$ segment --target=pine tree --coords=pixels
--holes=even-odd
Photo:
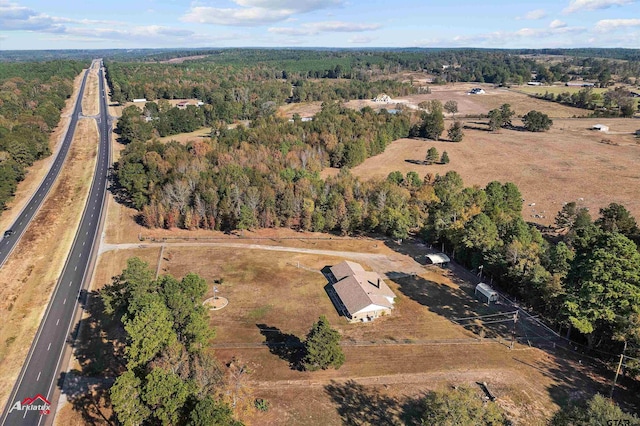
[[[440,163],[443,164],[448,164],[450,160],[449,159],[448,153],[445,151],[444,150],[440,159]]]
[[[463,127],[461,122],[457,121],[455,121],[451,126],[448,131],[448,138],[453,142],[458,142],[462,141],[464,134],[462,128]]]
[[[432,164],[438,161],[439,157],[439,153],[435,147],[431,147],[428,151],[426,156],[425,159],[425,163],[428,164]]]
[[[305,343],[305,350],[306,354],[303,360],[303,365],[306,370],[311,371],[315,371],[319,369],[326,369],[331,366],[337,369],[344,363],[345,357],[340,346],[340,335],[338,331],[332,328],[323,314],[319,319],[312,327],[307,336]]]

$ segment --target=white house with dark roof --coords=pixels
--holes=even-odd
[[[334,281],[332,287],[336,297],[334,302],[338,305],[338,309],[352,322],[360,321],[367,322],[381,316],[390,314],[395,302],[395,295],[379,274],[363,270],[361,265],[347,260],[330,268]]]

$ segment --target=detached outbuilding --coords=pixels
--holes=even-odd
[[[488,285],[484,283],[479,283],[475,289],[475,296],[482,301],[488,304],[494,303],[498,301],[499,297],[498,293]]]
[[[450,261],[450,259],[446,254],[442,253],[436,253],[432,254],[427,254],[426,256],[426,260],[427,264],[431,264],[435,265],[446,266]]]
[[[603,132],[608,132],[610,127],[602,124],[597,124],[593,126],[592,125],[592,130],[595,130]]]

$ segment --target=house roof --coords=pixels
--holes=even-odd
[[[361,265],[357,263],[349,261],[344,261],[330,268],[331,271],[337,281],[339,281],[347,276],[354,275],[359,272],[365,272]]]
[[[331,268],[332,271],[338,280],[333,286],[350,315],[352,315],[371,305],[376,305],[385,308],[392,308],[395,295],[378,273],[364,271],[360,264],[352,262],[346,261]],[[340,275],[350,271],[352,272],[339,278],[336,272]]]

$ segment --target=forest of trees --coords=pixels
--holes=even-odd
[[[349,232],[372,229],[398,236],[406,235],[409,223],[417,219],[412,215],[419,210],[408,206],[420,202],[419,188],[395,185],[387,181],[358,182],[345,170],[360,163],[369,156],[382,152],[388,143],[408,134],[409,118],[402,114],[375,113],[368,108],[359,113],[330,103],[310,122],[290,122],[273,118],[255,121],[250,128],[229,129],[222,127],[210,141],[199,141],[188,145],[133,142],[126,147],[117,166],[118,179],[134,206],[142,211],[143,221],[150,227],[175,227],[229,230],[279,226],[298,227],[305,230]],[[328,165],[345,168],[337,177],[321,180],[319,172]]]
[[[14,195],[18,183],[24,178],[27,169],[33,162],[50,155],[49,134],[56,126],[60,119],[60,112],[64,108],[66,99],[73,93],[73,79],[89,64],[84,62],[58,60],[49,62],[33,63],[0,63],[0,211],[4,209],[8,200]]]
[[[100,291],[107,316],[125,330],[122,371],[110,390],[110,398],[116,418],[123,425],[153,424],[206,426],[215,425],[242,425],[231,417],[233,413],[229,404],[232,400],[231,391],[226,385],[223,369],[208,348],[208,343],[215,335],[208,323],[208,314],[201,301],[207,289],[206,281],[195,274],[189,274],[179,280],[167,274],[154,279],[154,274],[146,263],[137,258],[130,258],[123,272]]]

